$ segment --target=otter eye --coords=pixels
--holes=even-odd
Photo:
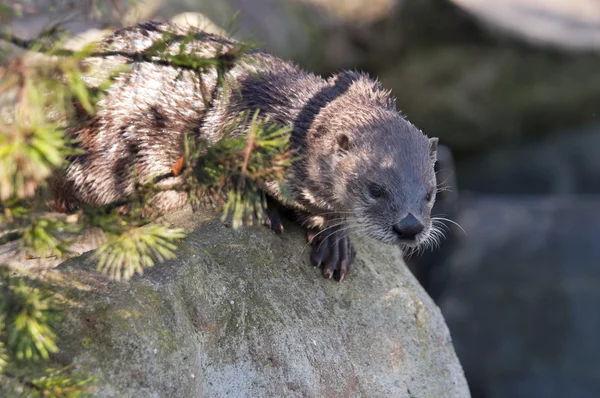
[[[426,194],[425,199],[427,202],[431,202],[431,201],[433,198],[433,190],[431,190]]]
[[[369,194],[372,198],[376,199],[381,197],[383,194],[383,190],[378,186],[374,184],[372,184],[369,188]]]

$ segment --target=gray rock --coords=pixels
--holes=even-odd
[[[450,0],[464,10],[474,15],[486,24],[533,43],[549,45],[571,50],[600,50],[600,3],[595,0],[554,0],[550,1],[528,0],[503,0],[499,1],[479,0]]]
[[[76,307],[58,329],[62,342],[61,363],[74,359],[78,368],[99,378],[99,396],[142,397],[343,397],[469,397],[469,391],[441,313],[403,264],[399,250],[370,241],[356,240],[359,258],[355,268],[342,284],[322,278],[320,271],[309,264],[304,234],[298,227],[286,223],[284,236],[278,236],[263,227],[244,228],[234,232],[209,215],[182,212],[171,217],[169,221],[192,231],[178,249],[178,259],[155,267],[128,282],[109,282],[102,276],[89,270],[93,266],[88,256],[71,259],[57,269],[47,272],[45,278]]]
[[[456,349],[471,385],[474,397],[499,398],[509,397],[546,398],[579,397],[597,397],[600,390],[600,340],[596,337],[600,326],[598,311],[600,304],[600,244],[600,196],[581,199],[570,197],[510,197],[495,196],[467,198],[463,197],[463,211],[458,219],[468,234],[450,261],[452,278],[440,303],[452,334]]]

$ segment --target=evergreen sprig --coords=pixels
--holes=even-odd
[[[63,132],[50,125],[36,127],[28,130],[17,130],[9,131],[0,125],[0,200],[7,200],[13,197],[23,198],[33,196],[40,184],[46,180],[56,168],[62,165],[64,161],[63,155],[65,144]]]
[[[226,136],[208,150],[205,156],[201,158],[196,168],[202,185],[215,193],[221,203],[224,202],[224,210],[223,219],[231,215],[233,229],[245,224],[252,223],[255,218],[262,218],[262,211],[266,206],[266,199],[261,189],[266,183],[271,182],[279,183],[281,188],[285,181],[293,160],[293,152],[289,146],[289,140],[291,128],[270,123],[269,119],[259,119],[258,111],[253,114],[246,134],[235,138]]]
[[[27,96],[20,102],[15,123],[9,126],[13,134],[5,134],[5,140],[0,142],[0,164],[12,165],[0,174],[0,199],[7,200],[32,196],[44,190],[47,176],[64,166],[64,157],[77,152],[65,137],[65,131],[69,121],[81,116],[81,112],[92,116],[96,110],[96,104],[108,87],[113,76],[106,76],[104,82],[92,91],[83,82],[82,60],[90,57],[123,56],[131,60],[157,63],[195,71],[204,95],[211,98],[214,93],[206,93],[201,74],[216,67],[219,84],[225,87],[224,73],[233,66],[235,59],[252,47],[241,44],[212,58],[199,57],[194,52],[193,44],[202,34],[192,30],[185,36],[167,32],[162,39],[143,52],[133,53],[107,50],[98,52],[92,43],[79,51],[63,50],[60,45],[59,29],[51,29],[39,38],[26,41],[4,34],[5,39],[26,49],[60,57],[52,62],[53,68],[39,75],[20,68],[4,80],[18,86]],[[240,131],[240,125],[247,126],[247,133],[233,137],[226,135],[214,147],[204,148],[200,137],[191,137],[186,146],[202,150],[184,153],[188,171],[186,182],[169,188],[187,191],[193,204],[201,194],[208,197],[200,199],[224,209],[224,217],[231,215],[234,228],[262,217],[262,209],[265,205],[265,197],[259,186],[267,181],[282,182],[293,158],[288,144],[289,128],[279,126],[259,118],[256,112],[248,122],[248,115],[241,115],[238,125],[232,126],[232,130]],[[128,220],[124,221],[119,212],[84,212],[79,219],[80,225],[97,227],[107,234],[107,243],[97,250],[98,269],[116,278],[127,278],[158,261],[171,257],[170,246],[182,232],[165,229],[148,230],[142,234],[139,220],[150,202],[153,192],[164,190],[165,186],[144,184],[120,208],[129,208]],[[68,253],[67,225],[57,219],[45,218],[16,226],[24,247],[41,256],[50,255],[63,256]],[[67,124],[45,123],[40,115],[49,114],[48,109],[53,109],[53,120],[63,121]],[[159,245],[157,249],[149,249],[154,242]],[[22,126],[36,126],[27,131]],[[165,234],[160,240],[159,232]]]
[[[182,229],[165,227],[160,225],[148,225],[143,227],[133,227],[116,236],[111,236],[108,241],[96,250],[95,255],[98,261],[97,270],[107,274],[113,279],[118,280],[131,278],[135,273],[142,274],[144,267],[152,267],[157,259],[160,262],[175,258],[176,242],[186,236]]]
[[[13,355],[19,360],[33,360],[48,359],[49,354],[57,351],[55,340],[55,335],[50,325],[53,319],[53,311],[50,298],[43,294],[37,289],[26,285],[23,279],[11,277],[8,269],[3,267],[0,271],[0,289],[3,300],[0,310],[0,314],[4,317],[4,327],[0,335],[5,336],[7,345]]]
[[[45,374],[40,377],[26,373],[19,364],[29,361],[47,360],[51,354],[57,351],[56,338],[52,325],[58,320],[57,306],[49,294],[45,294],[37,288],[29,286],[23,278],[13,277],[8,267],[0,265],[0,335],[0,395],[5,392],[15,396],[76,398],[85,395],[92,390],[90,386],[95,380],[72,373],[70,367],[59,369],[46,369]]]
[[[32,257],[38,256],[43,257],[51,257],[49,256],[63,257],[69,254],[69,248],[70,242],[66,237],[67,232],[75,232],[74,226],[58,218],[50,217],[52,218],[42,218],[34,219],[33,222],[22,230],[23,234],[21,244],[26,251],[31,250],[35,255],[28,255]]]

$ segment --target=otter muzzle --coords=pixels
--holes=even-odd
[[[424,226],[415,216],[410,213],[399,223],[394,225],[393,228],[399,239],[404,240],[414,241],[417,235],[423,231]]]

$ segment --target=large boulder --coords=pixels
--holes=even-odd
[[[371,241],[356,240],[359,260],[348,277],[342,284],[323,278],[320,271],[310,265],[304,233],[294,224],[285,223],[286,232],[280,237],[262,226],[232,230],[209,213],[190,214],[186,211],[170,216],[170,222],[188,229],[190,234],[179,247],[177,259],[155,267],[127,282],[111,282],[93,271],[91,256],[85,255],[70,260],[45,274],[44,280],[73,306],[58,329],[62,351],[57,358],[62,363],[75,362],[80,371],[98,377],[98,396],[143,397],[255,397],[259,396],[314,397],[469,397],[469,391],[441,313],[404,265],[398,249]]]

